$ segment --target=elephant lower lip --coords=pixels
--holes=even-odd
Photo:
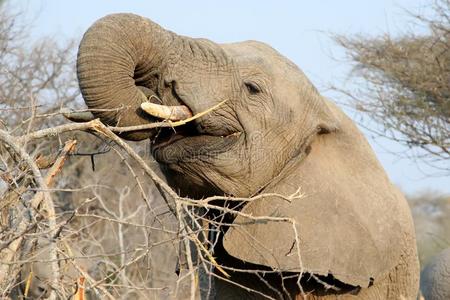
[[[159,132],[156,136],[152,143],[153,150],[166,147],[183,139],[187,139],[197,137],[197,140],[202,138],[198,138],[203,136],[203,139],[210,139],[217,138],[217,142],[221,139],[235,137],[239,136],[241,132],[236,132],[226,135],[209,134],[208,132],[200,132],[196,129],[196,125],[193,123],[188,123],[188,124],[172,128],[161,128]]]
[[[186,135],[176,133],[171,135],[167,138],[163,139],[156,142],[154,142],[153,146],[152,146],[154,150],[165,147],[177,141],[187,137]]]
[[[194,128],[192,124],[188,124],[186,125],[173,128],[161,128],[152,143],[152,147],[154,150],[165,147],[177,141],[190,136],[195,136],[199,135]]]
[[[163,163],[172,163],[182,161],[194,161],[199,158],[206,158],[204,157],[212,158],[216,155],[228,151],[229,148],[237,142],[240,136],[240,131],[226,136],[200,135],[191,136],[180,134],[174,134],[167,139],[157,142],[152,145],[152,153],[157,161]]]

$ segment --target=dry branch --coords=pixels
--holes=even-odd
[[[334,37],[337,44],[346,50],[347,58],[353,66],[350,76],[354,79],[353,85],[347,89],[332,88],[344,96],[350,106],[366,116],[361,124],[377,136],[391,139],[407,147],[411,151],[399,155],[420,160],[428,164],[444,175],[450,171],[450,88],[450,0],[435,0],[430,9],[432,17],[428,18],[424,12],[420,14],[409,13],[416,25],[428,28],[428,32],[419,36],[414,30],[405,31],[400,37],[395,37],[387,33],[381,36],[369,37],[360,35],[352,36],[338,35]],[[367,120],[375,121],[370,124]]]
[[[11,136],[0,129],[0,140],[9,146],[27,163],[28,167],[32,172],[35,180],[41,191],[36,194],[30,202],[30,207],[44,216],[47,221],[50,230],[49,235],[49,240],[51,244],[50,251],[50,256],[53,262],[51,262],[53,274],[52,286],[56,290],[58,289],[60,273],[57,257],[57,246],[53,238],[57,230],[54,206],[49,192],[47,191],[49,186],[53,185],[55,176],[61,171],[68,154],[72,152],[76,144],[76,141],[68,141],[44,180],[41,175],[37,165],[23,148],[16,144]],[[12,267],[9,263],[13,261],[17,254],[19,248],[22,244],[24,236],[20,235],[9,243],[8,247],[1,252],[0,255],[2,261],[2,265],[0,269],[0,283],[7,282],[6,278],[11,275]],[[28,225],[25,218],[17,227],[17,231],[25,233]],[[52,290],[51,298],[55,298],[56,294]],[[18,193],[17,197],[21,196]]]

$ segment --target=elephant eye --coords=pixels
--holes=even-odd
[[[249,82],[244,82],[245,85],[249,93],[254,95],[255,94],[261,93],[261,89],[260,88],[256,83],[248,81]]]

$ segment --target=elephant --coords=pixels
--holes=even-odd
[[[439,300],[450,299],[450,248],[448,248],[435,255],[431,260],[425,267],[421,273],[420,284],[420,289],[426,300]]]
[[[80,43],[77,58],[77,74],[81,93],[88,107],[104,124],[123,127],[150,124],[177,115],[174,120],[198,114],[214,107],[206,114],[179,127],[141,130],[119,133],[120,138],[133,141],[151,139],[152,155],[159,164],[169,185],[181,196],[197,199],[214,196],[222,196],[243,199],[232,206],[226,200],[216,204],[230,208],[220,228],[218,241],[213,250],[218,263],[228,270],[230,278],[225,278],[215,269],[215,299],[416,299],[419,282],[419,269],[413,222],[406,200],[389,180],[365,138],[351,119],[331,101],[323,97],[298,67],[267,44],[256,41],[219,44],[207,39],[180,36],[143,17],[134,14],[120,13],[106,16],[96,21],[85,33]],[[303,197],[287,198],[299,192]]]

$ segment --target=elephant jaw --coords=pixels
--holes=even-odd
[[[149,102],[145,102],[141,104],[141,109],[151,116],[162,119],[173,121],[178,121],[187,119],[192,117],[192,112],[187,106],[183,105],[171,106],[161,105]]]

